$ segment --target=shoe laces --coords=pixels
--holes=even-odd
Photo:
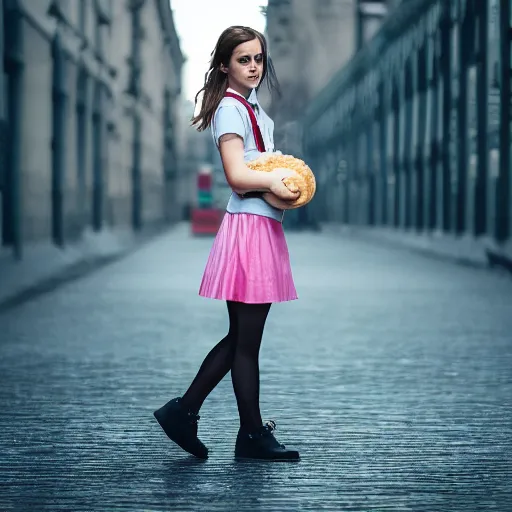
[[[265,436],[269,436],[273,437],[273,438],[281,448],[285,449],[285,445],[281,443],[278,442],[273,435],[273,433],[277,428],[276,422],[273,420],[269,420],[264,423],[263,428],[262,435]]]
[[[186,414],[187,420],[192,424],[197,424],[200,418],[200,416],[191,411],[188,411]]]
[[[197,424],[200,418],[200,416],[192,411],[188,409],[184,408],[182,408],[182,412],[184,415],[187,421],[191,424]]]
[[[270,434],[272,434],[277,428],[276,422],[272,420],[267,420],[269,421],[265,422],[263,426],[264,426],[265,431],[269,433]]]

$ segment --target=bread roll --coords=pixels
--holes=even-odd
[[[316,182],[312,170],[308,167],[304,161],[289,155],[266,153],[257,159],[245,163],[249,168],[258,171],[270,172],[277,168],[286,168],[294,171],[295,175],[284,179],[283,182],[289,190],[293,192],[300,191],[300,195],[298,199],[289,202],[291,209],[303,206],[310,202],[314,195],[316,190]]]

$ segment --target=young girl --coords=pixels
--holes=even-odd
[[[250,28],[235,25],[224,31],[217,42],[203,89],[204,95],[200,112],[192,121],[200,131],[210,127],[221,156],[227,180],[233,191],[227,206],[227,210],[213,244],[199,290],[201,296],[226,301],[229,318],[229,332],[207,355],[191,385],[183,396],[172,400],[153,413],[169,438],[186,451],[200,458],[207,458],[208,450],[197,437],[198,413],[205,399],[230,370],[240,418],[240,426],[235,447],[235,457],[272,460],[298,460],[299,453],[280,444],[273,435],[274,421],[263,424],[259,404],[259,353],[265,322],[272,303],[297,299],[290,266],[289,257],[281,220],[289,201],[297,199],[298,195],[290,192],[281,181],[293,173],[286,169],[276,169],[269,173],[250,170],[244,163],[260,156],[262,152],[273,152],[273,122],[259,105],[256,93],[262,81],[267,80],[270,89],[278,87],[273,67],[268,57],[266,40],[262,34]]]

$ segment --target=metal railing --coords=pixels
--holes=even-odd
[[[332,80],[311,104],[303,120],[303,145],[305,157],[315,170],[318,178],[317,197],[310,207],[310,215],[319,221],[335,221],[351,224],[386,226],[419,231],[442,231],[458,235],[489,236],[498,241],[509,239],[512,233],[510,149],[510,0],[411,0],[402,3],[389,17],[376,35]]]

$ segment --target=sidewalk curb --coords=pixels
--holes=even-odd
[[[11,285],[6,287],[0,286],[0,313],[17,306],[32,299],[49,292],[66,283],[83,277],[91,272],[123,258],[135,252],[151,241],[175,228],[179,223],[171,225],[161,225],[149,227],[139,233],[135,233],[130,230],[105,230],[98,233],[86,232],[80,240],[61,249],[49,243],[35,245],[26,249],[24,259],[16,261],[7,254],[0,254],[0,262],[3,266],[0,270],[0,282],[4,283],[6,277],[10,277]],[[31,264],[38,260],[42,256],[48,258],[47,263],[34,272],[30,269]]]
[[[457,237],[440,232],[424,233],[419,233],[388,228],[356,226],[349,226],[332,223],[326,223],[321,226],[327,232],[331,232],[393,247],[398,247],[420,253],[424,255],[478,268],[498,268],[512,273],[512,243],[500,245],[488,237],[475,238],[468,236]]]

